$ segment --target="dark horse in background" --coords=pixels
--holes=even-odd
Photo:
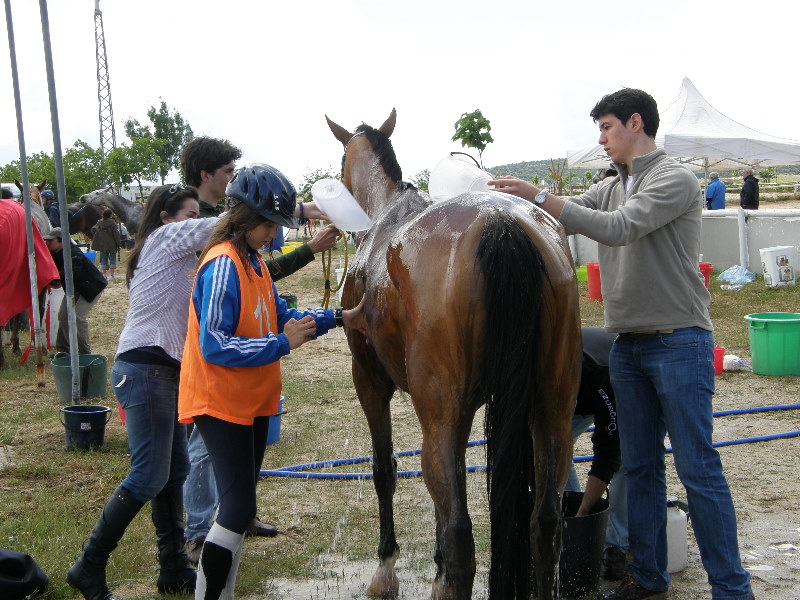
[[[397,597],[399,585],[394,566],[399,553],[394,530],[393,503],[397,466],[393,453],[390,402],[397,387],[408,392],[422,427],[422,475],[436,508],[436,571],[432,599],[471,599],[476,566],[472,526],[466,503],[465,449],[475,413],[485,403],[491,536],[490,597],[496,599],[529,598],[532,544],[540,599],[552,599],[561,544],[561,491],[566,481],[572,452],[571,422],[580,376],[580,340],[577,287],[566,237],[556,221],[528,202],[497,192],[470,193],[433,205],[427,195],[404,182],[389,137],[395,128],[396,112],[377,130],[362,124],[352,133],[328,119],[329,128],[344,147],[343,182],[374,223],[360,242],[345,283],[341,304],[352,309],[365,294],[366,335],[348,328],[354,384],[369,425],[373,446],[373,471],[380,518],[379,564],[368,591],[371,596]]]

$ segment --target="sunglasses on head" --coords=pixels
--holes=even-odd
[[[175,183],[177,184],[172,185],[164,196],[164,200],[167,200],[173,196],[178,192],[187,188],[185,186],[179,183]]]

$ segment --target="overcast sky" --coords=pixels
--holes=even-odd
[[[463,149],[450,140],[459,115],[479,108],[491,122],[494,141],[483,154],[485,166],[566,156],[566,150],[596,141],[597,130],[587,113],[602,95],[628,85],[650,91],[662,110],[678,95],[683,77],[689,77],[704,97],[722,113],[760,132],[800,140],[796,41],[800,3],[793,1],[595,1],[541,2],[517,0],[288,0],[99,0],[104,22],[117,143],[127,142],[122,123],[131,116],[147,123],[146,110],[161,98],[188,121],[196,134],[227,138],[244,150],[243,162],[266,162],[280,169],[296,183],[312,169],[338,167],[342,150],[325,123],[325,115],[350,130],[362,122],[378,127],[396,106],[399,119],[392,139],[406,180],[434,165],[450,151]],[[93,0],[50,0],[48,4],[62,145],[65,150],[78,139],[99,147]],[[54,151],[38,0],[10,0],[14,25],[27,153]],[[6,92],[0,95],[0,165],[20,156],[8,52],[0,62]]]

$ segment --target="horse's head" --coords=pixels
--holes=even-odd
[[[45,189],[47,181],[42,179],[42,182],[37,185],[29,182],[29,192],[30,198],[32,203],[35,203],[41,206],[43,205],[41,194],[41,191]],[[23,192],[23,184],[16,179],[14,179],[15,184],[20,191]],[[22,201],[22,196],[19,200]]]
[[[98,204],[100,199],[105,195],[114,193],[112,186],[106,186],[108,187],[98,189],[85,194],[81,195],[79,201],[82,203]]]
[[[392,109],[390,116],[377,130],[363,123],[351,132],[334,122],[326,116],[327,123],[333,134],[342,144],[344,148],[342,159],[342,181],[371,218],[381,210],[381,202],[375,203],[379,196],[387,200],[402,183],[402,172],[389,139],[395,127],[396,121],[396,110]]]

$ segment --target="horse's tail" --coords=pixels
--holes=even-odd
[[[489,598],[528,598],[530,583],[530,519],[532,508],[530,489],[533,471],[531,423],[539,359],[539,324],[547,275],[540,251],[511,213],[494,209],[487,217],[477,252],[477,262],[483,275],[486,312],[486,329],[481,391],[487,399],[485,417],[491,533],[491,563],[489,579]]]

